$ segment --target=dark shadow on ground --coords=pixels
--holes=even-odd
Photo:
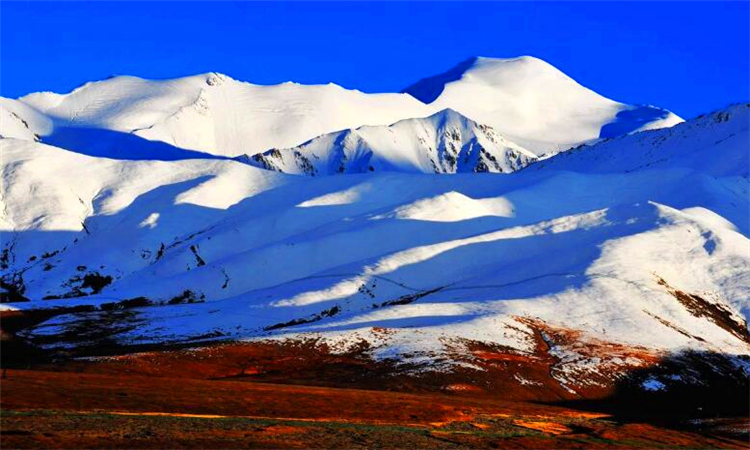
[[[231,159],[223,156],[219,156],[203,152],[183,149],[160,141],[152,141],[131,133],[105,129],[77,127],[56,127],[53,133],[42,138],[43,143],[65,149],[73,152],[90,156],[122,160],[148,160],[171,161],[190,159]]]
[[[649,367],[633,370],[623,376],[615,386],[611,395],[605,398],[565,401],[554,403],[560,406],[587,411],[611,414],[615,420],[623,422],[648,422],[681,429],[700,429],[705,422],[723,418],[744,418],[745,428],[733,430],[734,437],[740,436],[749,439],[748,433],[750,417],[750,380],[746,371],[750,364],[750,358],[709,351],[696,351],[690,350],[669,355]]]
[[[464,73],[476,62],[477,58],[473,57],[460,63],[451,69],[441,74],[421,79],[414,84],[403,90],[402,93],[406,93],[426,104],[434,102],[440,95],[443,91],[446,84],[461,79]]]
[[[668,111],[656,107],[645,105],[641,105],[633,108],[620,111],[612,122],[606,124],[601,128],[599,138],[614,138],[632,132],[653,121],[666,118],[669,114]]]

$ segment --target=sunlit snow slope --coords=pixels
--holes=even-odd
[[[648,106],[631,106],[609,100],[583,87],[547,63],[531,57],[509,59],[474,58],[441,75],[423,80],[401,93],[368,94],[334,85],[302,85],[290,82],[271,86],[256,85],[235,80],[225,75],[211,73],[169,80],[146,80],[125,75],[85,84],[66,95],[46,92],[30,94],[15,101],[4,99],[0,105],[0,118],[13,113],[20,119],[25,120],[42,141],[48,144],[97,156],[115,153],[122,159],[147,159],[156,152],[161,160],[175,160],[175,155],[163,155],[165,149],[142,141],[157,141],[188,150],[220,156],[251,155],[269,150],[294,147],[324,134],[364,126],[388,125],[404,119],[426,117],[446,109],[452,109],[480,124],[494,128],[497,133],[537,155],[558,151],[598,138],[621,135],[635,130],[673,125],[681,120],[668,111]],[[4,118],[0,135],[19,138],[19,125]],[[38,116],[49,122],[35,131],[39,123]]]
[[[369,126],[323,135],[292,149],[272,150],[244,159],[255,166],[286,173],[320,175],[385,171],[434,173],[490,172],[511,172],[526,166],[537,159],[535,155],[497,134],[492,128],[478,124],[454,111],[447,109],[426,118],[404,120],[389,126]]]
[[[560,151],[592,139],[613,137],[639,130],[671,126],[683,120],[670,112],[653,106],[632,106],[610,100],[582,86],[553,66],[537,58],[527,56],[509,59],[472,58],[441,74],[421,80],[403,91],[438,109],[451,108],[478,122],[491,126],[511,140],[538,154]]]
[[[2,277],[6,300],[31,300],[3,304],[4,308],[34,309],[70,305],[96,305],[106,309],[131,308],[133,315],[107,338],[123,343],[135,343],[314,335],[339,343],[368,340],[374,357],[433,362],[461,348],[467,340],[502,345],[519,352],[534,352],[532,321],[577,332],[579,338],[618,343],[651,351],[693,349],[747,356],[750,346],[746,321],[750,313],[750,245],[748,188],[749,106],[739,105],[670,128],[643,132],[568,151],[510,174],[432,174],[381,172],[339,176],[302,177],[260,169],[238,161],[176,154],[174,160],[144,161],[96,157],[25,139],[2,138]],[[81,340],[81,322],[98,318],[98,311],[61,315],[34,328],[29,335]],[[599,366],[585,358],[574,370],[594,370]],[[549,344],[562,361],[576,357]],[[632,363],[616,357],[611,364]]]
[[[253,153],[275,147],[290,147],[323,133],[367,124],[378,125],[391,123],[402,118],[429,115],[429,108],[406,94],[367,94],[333,85],[302,85],[290,82],[272,86],[260,86],[234,80],[224,75],[210,73],[171,80],[146,80],[134,77],[120,76],[86,84],[68,94],[37,93],[22,97],[20,101],[51,117],[56,125],[54,131],[43,137],[43,141],[66,148],[87,150],[94,140],[106,141],[109,151],[122,149],[122,140],[132,135],[150,140],[161,141],[181,148],[225,156]]]

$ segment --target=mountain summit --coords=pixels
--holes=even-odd
[[[424,79],[400,93],[369,94],[335,85],[303,85],[290,82],[267,86],[238,81],[216,72],[169,80],[149,80],[128,76],[119,76],[85,84],[67,94],[34,93],[15,100],[5,99],[0,105],[8,119],[1,124],[0,135],[23,135],[49,144],[101,156],[109,155],[134,159],[147,158],[156,146],[138,140],[157,141],[182,149],[225,157],[259,153],[275,148],[291,148],[324,134],[365,126],[385,126],[401,120],[427,117],[449,108],[480,124],[489,126],[509,140],[537,155],[554,153],[583,143],[644,129],[670,126],[682,120],[668,111],[653,106],[632,106],[610,100],[582,86],[546,62],[530,56],[510,59],[472,58],[442,74]],[[23,121],[36,130],[26,133],[23,129]]]
[[[547,62],[530,56],[505,59],[474,57],[462,62],[444,73],[422,79],[402,91],[437,109],[450,107],[479,122],[491,126],[514,141],[538,154],[566,149],[579,143],[645,129],[671,126],[683,120],[667,110],[650,106],[631,106],[608,99],[581,85]]]
[[[287,173],[319,175],[384,171],[435,173],[488,172],[508,173],[519,169],[536,160],[535,155],[501,136],[490,127],[479,124],[449,108],[425,118],[405,119],[389,126],[367,126],[323,135],[295,148],[283,150],[270,150],[262,154],[253,155],[249,162],[260,167]]]
[[[282,345],[295,352],[313,342],[330,356],[356,350],[357,362],[370,361],[400,385],[438,373],[436,389],[465,385],[473,393],[515,392],[545,401],[597,398],[619,390],[625,377],[635,393],[661,388],[679,395],[688,386],[746,386],[750,355],[750,229],[749,225],[750,104],[739,104],[671,127],[635,132],[680,121],[675,115],[651,106],[632,107],[599,96],[541,60],[527,57],[502,60],[475,57],[443,75],[423,80],[400,94],[367,94],[333,85],[251,85],[215,73],[158,82],[123,76],[86,84],[66,95],[42,93],[0,103],[0,311],[29,322],[18,336],[51,355],[89,354],[89,349],[139,349],[238,341]],[[665,367],[663,358],[680,358],[687,353],[695,355]]]

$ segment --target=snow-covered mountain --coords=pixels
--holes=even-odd
[[[446,109],[426,118],[406,119],[389,126],[367,126],[323,135],[294,148],[281,150],[275,149],[246,158],[250,163],[262,168],[293,174],[320,175],[384,171],[435,173],[493,172],[508,173],[524,167],[537,159],[535,155],[502,137],[490,127],[478,124],[450,109]]]
[[[629,136],[620,136],[604,140],[595,145],[582,145],[561,154],[556,158],[547,159],[534,166],[537,171],[548,167],[557,170],[574,170],[578,172],[593,173],[633,172],[637,170],[670,167],[679,167],[690,168],[713,176],[732,175],[746,178],[750,177],[750,167],[747,163],[747,152],[738,151],[736,138],[747,132],[748,123],[742,120],[747,114],[748,104],[737,104],[711,114],[702,115],[680,126]],[[630,151],[622,151],[626,147]]]
[[[747,320],[750,315],[750,258],[749,105],[739,105],[668,128],[642,132],[571,150],[510,174],[458,174],[450,176],[417,173],[381,172],[336,176],[302,177],[265,170],[231,159],[175,153],[173,160],[133,160],[97,157],[26,139],[2,138],[2,277],[6,300],[25,300],[1,307],[31,309],[90,304],[95,309],[60,315],[31,329],[26,337],[54,345],[85,344],[88,335],[80,331],[107,311],[126,309],[129,315],[107,318],[107,340],[123,343],[175,342],[316,336],[340,349],[366,340],[371,356],[417,363],[476,365],[478,356],[467,349],[480,343],[535,358],[540,328],[557,365],[553,377],[571,393],[600,376],[646,364],[663,354],[687,350],[719,352],[732,358],[750,354]],[[379,136],[394,127],[380,127],[371,132]],[[456,113],[446,115],[470,125]],[[406,128],[425,121],[405,121]]]
[[[17,100],[2,99],[0,106],[0,135],[20,137],[25,121],[32,131],[25,138],[37,137],[48,144],[96,156],[115,155],[120,158],[149,159],[150,154],[166,152],[166,148],[148,143],[154,141],[194,152],[192,156],[201,157],[200,153],[229,157],[297,146],[309,140],[328,133],[365,126],[390,125],[400,120],[427,117],[446,109],[452,109],[480,124],[492,127],[497,133],[537,155],[563,150],[583,142],[624,134],[635,130],[673,125],[682,119],[660,108],[627,105],[609,100],[581,86],[550,65],[533,57],[510,59],[473,58],[442,75],[422,80],[402,93],[369,94],[335,85],[303,85],[292,83],[264,86],[237,81],[225,75],[211,73],[169,80],[146,80],[134,77],[120,76],[86,84],[65,95],[46,92],[30,94]],[[168,152],[159,159],[173,159],[177,157]]]
[[[107,140],[109,151],[122,151],[120,142],[130,134],[152,141],[161,141],[180,148],[224,156],[233,156],[261,151],[274,147],[291,147],[323,133],[366,124],[388,124],[403,118],[429,115],[430,108],[406,94],[367,94],[354,90],[348,90],[333,84],[308,86],[290,82],[272,86],[260,86],[234,80],[225,75],[210,73],[171,80],[146,80],[134,77],[122,76],[85,84],[68,94],[36,93],[22,97],[19,101],[50,117],[56,125],[42,140],[64,148],[86,149],[95,140]]]
[[[52,120],[37,111],[33,108],[19,101],[0,97],[0,138],[15,138],[25,140],[38,141],[42,138],[39,136],[50,134],[53,128]]]
[[[722,354],[741,367],[750,358],[750,221],[750,104],[737,105],[685,122],[662,108],[619,104],[588,90],[543,61],[526,57],[505,60],[474,58],[444,74],[422,80],[400,94],[367,94],[335,86],[251,85],[215,73],[158,82],[123,76],[84,85],[68,94],[36,93],[17,100],[0,99],[0,291],[4,309],[82,308],[66,311],[27,330],[25,337],[44,346],[88,345],[102,335],[85,331],[94,323],[110,343],[129,344],[316,337],[337,349],[362,344],[372,358],[411,362],[416,367],[484,368],[477,346],[554,362],[558,390],[576,393],[588,384],[684,351]]]
[[[421,80],[403,91],[438,109],[452,108],[480,123],[491,126],[506,137],[539,155],[562,150],[593,139],[613,137],[635,131],[671,126],[682,121],[677,115],[660,108],[646,105],[632,106],[610,100],[584,87],[551,65],[537,58],[526,56],[512,59],[470,58],[444,73]]]

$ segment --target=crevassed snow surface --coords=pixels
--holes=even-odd
[[[472,174],[438,175],[391,172],[322,177],[303,177],[263,170],[235,160],[186,156],[162,161],[97,157],[21,138],[2,138],[2,289],[13,289],[32,301],[6,304],[2,308],[38,308],[78,304],[98,304],[142,297],[158,303],[188,297],[204,302],[137,308],[139,324],[112,336],[121,342],[183,341],[211,336],[240,339],[313,333],[334,341],[356,337],[373,340],[377,357],[433,355],[454,338],[476,339],[528,351],[533,344],[517,317],[533,318],[612,341],[658,349],[717,349],[730,354],[748,354],[748,343],[707,318],[691,313],[659,280],[730,312],[738,324],[750,316],[750,203],[748,199],[749,105],[739,105],[670,128],[643,132],[565,152],[511,174]],[[31,333],[51,335],[80,320],[80,315],[66,315],[40,325]],[[397,330],[387,337],[374,334],[373,326]],[[106,281],[97,288],[94,278]]]

